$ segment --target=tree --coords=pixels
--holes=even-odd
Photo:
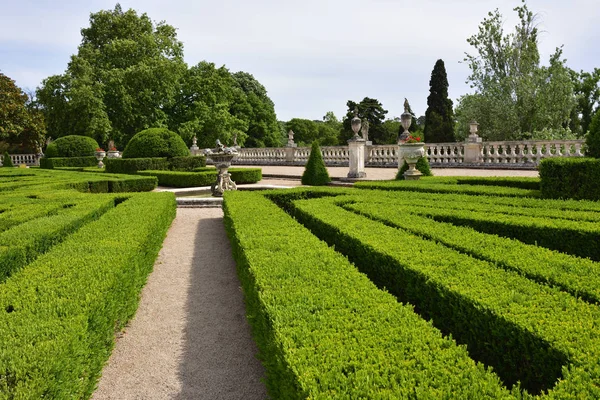
[[[309,146],[311,143],[316,142],[318,143],[319,135],[319,129],[317,125],[314,121],[306,119],[294,118],[285,124],[285,131],[288,132],[291,130],[294,132],[294,142],[299,146]]]
[[[122,147],[135,133],[147,128],[167,126],[169,117],[167,112],[173,105],[180,81],[187,68],[183,60],[183,44],[177,40],[175,28],[162,22],[155,25],[146,14],[139,15],[133,10],[123,11],[118,3],[114,10],[102,11],[90,15],[90,26],[81,30],[82,40],[77,54],[73,55],[64,74],[47,78],[38,92],[38,98],[48,122],[48,134],[53,137],[75,134],[94,137],[101,144],[112,138]]]
[[[9,145],[19,145],[25,150],[35,152],[42,147],[45,134],[45,125],[43,117],[32,102],[32,99],[19,88],[12,79],[0,72],[0,140],[7,142]]]
[[[590,124],[588,133],[586,135],[586,156],[597,158],[600,158],[600,109],[594,115]]]
[[[575,94],[577,103],[573,110],[571,117],[571,130],[578,133],[580,136],[585,134],[588,130],[595,112],[599,109],[600,99],[600,68],[596,68],[591,72],[586,72],[582,71],[578,73],[571,71],[571,76],[573,81]]]
[[[390,138],[386,136],[386,132],[383,127],[385,116],[388,112],[377,99],[373,99],[366,97],[359,103],[349,100],[347,103],[348,111],[343,121],[343,128],[340,134],[340,142],[344,143],[355,135],[354,134],[351,128],[351,121],[354,116],[354,110],[358,109],[358,117],[369,122],[369,137],[373,142],[375,144],[385,144],[396,143],[394,142],[390,142]]]
[[[489,140],[516,140],[524,138],[535,138],[539,132],[551,130],[561,133],[570,134],[567,130],[575,103],[571,74],[565,66],[565,60],[561,59],[562,49],[558,47],[552,56],[548,67],[540,67],[539,62],[537,16],[533,14],[523,1],[523,5],[515,8],[519,18],[519,23],[511,33],[505,35],[502,26],[502,16],[497,9],[489,14],[479,26],[479,32],[466,40],[476,49],[476,55],[466,54],[466,59],[472,72],[467,81],[475,89],[475,93],[461,97],[456,112],[458,122],[456,126],[456,137],[460,138],[466,136],[468,122],[473,119],[479,121],[481,136]]]
[[[247,122],[248,126],[247,132],[246,147],[279,147],[282,141],[278,125],[273,101],[268,96],[265,87],[256,80],[251,74],[244,72],[237,72],[233,74],[235,82],[242,92],[249,107],[241,107],[234,105],[231,110],[233,115]]]
[[[438,59],[432,71],[430,82],[430,93],[427,100],[428,107],[425,114],[425,119],[424,134],[426,142],[437,143],[451,142],[454,141],[454,123],[453,106],[452,102],[448,97],[448,82],[445,67],[443,60]]]

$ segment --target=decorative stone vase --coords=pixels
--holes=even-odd
[[[227,190],[237,190],[237,186],[231,179],[231,174],[228,173],[228,169],[231,165],[231,161],[238,155],[237,151],[233,148],[216,148],[219,152],[205,151],[206,157],[211,159],[218,170],[217,178],[211,187],[212,195],[216,197],[222,197],[224,192]]]
[[[106,152],[104,151],[96,151],[95,154],[95,156],[98,161],[98,168],[103,168],[104,166],[103,162],[102,161],[106,155]]]
[[[112,158],[119,158],[120,156],[120,152],[117,150],[109,150],[107,153],[107,158],[111,159]]]
[[[415,167],[415,166],[419,159],[425,155],[424,143],[404,143],[399,145],[399,170],[402,166],[402,160],[406,161],[409,167],[409,169],[403,173],[406,180],[415,180],[419,179],[422,174]]]

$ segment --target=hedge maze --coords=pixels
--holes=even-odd
[[[483,399],[496,398],[585,399],[600,398],[600,285],[599,268],[600,203],[585,201],[541,200],[532,182],[504,180],[498,185],[477,180],[361,184],[359,189],[312,188],[262,193],[226,193],[224,206],[226,222],[247,301],[250,322],[267,371],[267,384],[273,398],[340,398]]]
[[[0,399],[24,399],[45,398],[54,399],[89,398],[113,346],[115,333],[131,318],[137,307],[139,292],[152,268],[176,209],[174,196],[170,193],[132,193],[156,187],[156,178],[65,171],[15,170],[0,170],[0,381]]]

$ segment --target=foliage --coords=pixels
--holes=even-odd
[[[533,133],[546,129],[566,128],[569,124],[575,102],[573,83],[569,69],[565,65],[560,47],[550,57],[549,66],[540,66],[539,62],[537,18],[528,8],[526,4],[515,8],[520,20],[513,33],[504,34],[502,16],[497,9],[489,14],[479,26],[479,32],[466,41],[476,49],[477,55],[467,54],[465,60],[469,65],[471,73],[467,80],[477,92],[460,97],[456,112],[458,122],[455,135],[457,139],[464,138],[467,134],[469,121],[475,119],[480,125],[480,136],[488,140],[519,140],[525,132]]]
[[[575,199],[600,200],[600,188],[598,184],[600,177],[600,159],[580,158],[548,158],[541,161],[539,167],[539,171],[541,182],[540,187],[543,197],[550,198]]]
[[[322,157],[321,151],[317,141],[312,144],[311,152],[301,179],[302,184],[305,185],[320,186],[325,185],[331,181],[330,177]]]
[[[499,379],[470,360],[464,347],[458,346],[417,315],[411,306],[400,303],[386,291],[380,291],[343,256],[321,241],[270,201],[257,193],[234,192],[224,195],[225,226],[231,243],[247,305],[252,331],[267,371],[267,387],[271,398],[409,398],[415,394],[414,382],[419,381],[418,394],[424,398],[444,397],[441,393],[451,393],[458,398],[491,398],[508,397],[508,391],[500,386]],[[286,192],[277,194],[277,199],[290,194]],[[255,215],[269,215],[260,221]]]
[[[158,178],[158,185],[172,187],[195,187],[210,186],[215,182],[217,175],[217,170],[211,166],[206,168],[198,168],[195,172],[172,171],[150,170],[138,171],[138,175],[149,176],[154,176]],[[237,184],[245,184],[256,183],[262,179],[262,168],[229,168],[228,171],[231,175],[231,179]]]
[[[589,130],[585,138],[586,142],[586,155],[592,157],[596,158],[600,158],[600,108],[595,114],[589,127]]]
[[[594,115],[600,108],[600,68],[594,68],[593,72],[586,72],[582,71],[578,73],[571,71],[571,75],[574,85],[574,89],[577,101],[576,105],[573,109],[571,116],[571,122],[569,126],[571,130],[581,136],[587,133]]]
[[[445,143],[454,141],[454,123],[453,106],[452,102],[448,97],[448,80],[443,60],[438,59],[433,69],[429,83],[430,87],[430,93],[427,100],[428,107],[426,111],[425,118],[424,134],[427,141],[431,143]]]
[[[99,146],[95,140],[89,137],[76,135],[71,135],[67,136],[64,136],[56,140],[47,146],[45,158],[66,157],[80,157],[93,156]]]
[[[169,164],[169,169],[177,171],[191,171],[197,168],[206,166],[206,157],[202,156],[184,156],[182,157],[174,157],[168,160]]]
[[[5,167],[14,167],[10,156],[8,152],[4,152],[2,160],[2,166]]]
[[[32,99],[19,88],[12,79],[0,72],[0,140],[8,142],[12,144],[19,144],[30,151],[37,153],[42,146],[46,131],[44,118],[31,102]]]
[[[107,173],[134,174],[141,170],[165,170],[169,169],[169,160],[165,157],[156,157],[154,158],[131,158],[127,159],[119,158],[108,158],[104,160],[105,166],[105,170]]]
[[[307,146],[315,141],[322,146],[337,145],[340,125],[335,116],[331,113],[332,119],[321,121],[314,121],[305,119],[295,118],[285,123],[285,131],[287,132],[291,129],[294,133],[294,143],[300,146]],[[329,113],[324,118],[324,119],[328,117]]]
[[[426,157],[422,157],[418,159],[418,160],[415,166],[416,169],[421,172],[422,176],[431,176],[433,175],[431,171],[430,166]],[[409,167],[406,161],[404,161],[402,167],[398,171],[395,178],[397,180],[405,180],[404,174],[409,168]]]
[[[84,157],[45,157],[40,159],[40,168],[45,169],[52,169],[62,167],[94,167],[98,165],[97,159],[93,156],[86,156]]]
[[[351,126],[351,121],[354,116],[354,110],[358,109],[358,117],[363,121],[368,121],[369,125],[369,139],[375,144],[388,144],[395,143],[397,137],[389,137],[390,132],[386,132],[383,126],[385,116],[388,112],[377,99],[366,97],[359,103],[349,100],[347,103],[348,111],[342,122],[343,128],[340,134],[340,143],[345,143],[354,136]]]
[[[168,158],[184,156],[189,156],[190,152],[182,138],[174,132],[164,128],[150,128],[136,134],[128,143],[123,152],[122,158],[129,158],[167,157]]]

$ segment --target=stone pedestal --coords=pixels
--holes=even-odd
[[[478,163],[480,160],[482,148],[483,147],[482,143],[482,139],[476,135],[470,135],[467,139],[464,146],[464,163]]]
[[[367,164],[370,160],[370,146],[372,146],[372,141],[366,140],[365,144],[364,153],[364,163]]]
[[[287,147],[285,149],[285,161],[290,164],[293,163],[295,154],[295,150],[297,145],[294,143],[288,143]]]
[[[366,178],[365,165],[365,145],[366,141],[364,139],[356,138],[348,141],[349,149],[349,172],[347,176],[349,178]]]

